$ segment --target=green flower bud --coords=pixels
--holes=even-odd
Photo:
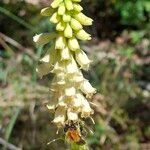
[[[70,22],[71,18],[70,14],[69,13],[65,13],[63,16],[63,21],[66,22]]]
[[[73,4],[71,0],[64,0],[65,4],[65,5],[68,11],[69,9],[69,11],[72,10],[73,10]]]
[[[93,20],[82,13],[77,13],[79,14],[74,15],[74,18],[77,20],[83,25],[87,26],[92,25]]]
[[[75,11],[80,12],[84,9],[79,5],[80,4],[75,3],[73,5]]]
[[[59,22],[60,21],[60,17],[57,13],[56,11],[52,16],[51,15],[50,21],[55,24]]]
[[[68,47],[71,49],[69,50],[75,51],[79,49],[80,49],[79,43],[78,43],[77,39],[73,37],[74,38],[69,39],[68,42]]]
[[[56,30],[59,31],[64,31],[65,27],[66,29],[66,24],[65,23],[61,21],[62,22],[59,22],[56,26]]]
[[[66,10],[64,3],[63,3],[59,6],[58,11],[59,16],[60,15],[64,15],[64,14]]]
[[[68,38],[71,38],[73,34],[72,28],[70,27],[69,23],[68,23],[64,31],[64,36]]]
[[[50,16],[54,13],[54,9],[51,8],[51,7],[47,7],[41,10],[41,15],[46,16]]]
[[[91,40],[91,35],[86,32],[82,29],[83,30],[79,30],[76,34],[76,37],[81,40]]]
[[[63,36],[59,36],[56,40],[55,47],[55,49],[64,49],[66,45],[65,38]]]
[[[74,2],[81,2],[81,0],[71,0]]]
[[[73,18],[72,17],[70,24],[72,28],[72,29],[77,30],[83,29],[82,28],[82,24],[81,26],[80,22]]]
[[[63,0],[54,0],[51,4],[52,8],[57,8],[62,1],[63,3]]]

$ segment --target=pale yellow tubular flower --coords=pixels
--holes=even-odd
[[[69,47],[65,47],[65,48],[60,50],[61,61],[70,60],[71,60],[71,54],[69,49],[67,48]]]
[[[53,122],[54,123],[58,126],[56,127],[61,127],[65,124],[66,116],[66,111],[65,107],[60,107],[60,106],[56,109],[55,114],[55,116]]]
[[[66,108],[67,107],[67,103],[65,101],[65,96],[63,96],[61,95],[58,99],[58,106],[61,107],[65,107]]]
[[[90,106],[89,102],[87,100],[82,94],[78,93],[77,95],[78,99],[80,99],[82,104],[81,115],[82,118],[86,118],[92,116],[90,115],[94,113]]]
[[[75,56],[76,60],[81,67],[81,69],[88,70],[89,68],[90,63],[92,62],[87,56],[84,51],[80,50],[76,50],[78,51],[75,51]]]
[[[78,113],[77,112],[72,110],[69,108],[67,112],[67,118],[68,120],[77,121],[78,119]]]
[[[54,65],[53,70],[52,68],[51,73],[53,73],[57,74],[65,71],[64,64],[64,62],[56,62]]]
[[[81,109],[83,105],[82,106],[82,102],[79,95],[77,93],[72,99],[71,103],[71,107],[72,107],[74,111],[75,109],[78,113],[78,109],[79,111]]]
[[[69,50],[75,51],[79,49],[80,49],[80,47],[78,41],[75,37],[73,37],[69,39],[68,42],[68,47],[71,49]]]
[[[71,57],[70,61],[65,62],[65,66],[66,72],[67,74],[71,74],[78,73],[78,67],[76,62],[72,56]]]
[[[87,97],[89,98],[94,94],[96,93],[96,89],[92,87],[92,86],[89,82],[88,80],[84,80],[81,84],[80,88],[83,93],[86,94]]]
[[[63,35],[61,35],[57,37],[55,45],[55,49],[64,49],[66,45],[66,41]]]
[[[71,87],[66,87],[65,90],[65,94],[67,97],[71,97],[75,95],[76,94],[76,90],[73,86]]]
[[[50,111],[54,111],[58,102],[56,95],[56,93],[51,94],[53,95],[50,99],[49,103],[47,105],[48,110]]]

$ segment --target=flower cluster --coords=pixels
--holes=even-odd
[[[90,34],[83,30],[83,25],[86,26],[92,25],[93,20],[82,13],[83,8],[79,4],[80,0],[54,0],[51,4],[51,6],[41,10],[41,14],[44,16],[50,16],[50,21],[56,25],[56,32],[52,33],[43,33],[34,37],[34,41],[39,45],[42,45],[46,44],[52,40],[54,40],[54,43],[44,57],[40,61],[40,65],[38,66],[37,71],[41,77],[42,76],[52,72],[55,75],[52,82],[50,90],[52,95],[49,103],[47,106],[48,110],[54,111],[55,115],[53,122],[59,127],[63,127],[66,121],[77,121],[81,118],[86,118],[90,116],[93,112],[87,99],[91,98],[91,96],[97,91],[91,85],[88,80],[84,78],[81,69],[88,71],[91,62],[83,50],[82,51],[79,44],[79,40],[90,40],[91,38]]]

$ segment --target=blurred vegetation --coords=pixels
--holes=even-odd
[[[150,0],[128,0],[124,1],[116,0],[83,0],[83,5],[87,14],[94,19],[94,26],[87,29],[93,36],[93,40],[88,43],[83,43],[83,48],[94,61],[89,72],[84,73],[98,90],[98,92],[93,98],[95,112],[94,119],[96,123],[93,128],[91,121],[87,120],[88,126],[94,131],[94,135],[89,135],[88,142],[90,149],[97,150],[103,149],[104,150],[150,150],[150,71]],[[47,146],[46,143],[55,138],[60,137],[56,134],[56,128],[50,123],[52,117],[44,106],[49,98],[49,87],[52,76],[48,75],[42,79],[38,79],[35,69],[38,63],[38,58],[43,54],[42,47],[36,47],[32,41],[33,35],[37,33],[51,31],[53,30],[53,25],[49,22],[48,18],[41,17],[39,13],[42,7],[49,5],[49,0],[35,0],[1,0],[0,3],[0,149],[16,149],[35,150],[58,149],[62,150],[66,148],[65,144],[62,140]]]

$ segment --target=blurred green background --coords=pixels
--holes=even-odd
[[[92,34],[93,38],[90,42],[81,43],[83,48],[93,61],[90,72],[84,72],[85,77],[89,79],[94,86],[98,89],[98,93],[94,97],[92,102],[96,104],[93,108],[95,110],[94,119],[96,123],[94,127],[88,119],[87,122],[88,126],[94,131],[94,135],[90,134],[87,139],[90,150],[150,150],[150,0],[83,0],[82,3],[86,14],[94,19],[94,25],[86,29]],[[65,150],[66,148],[64,141],[58,141],[49,145],[46,143],[60,136],[56,134],[56,127],[51,124],[53,115],[48,112],[45,105],[49,98],[49,87],[52,76],[48,75],[42,79],[38,78],[35,69],[38,64],[38,60],[43,54],[43,47],[36,47],[31,38],[37,33],[52,31],[55,27],[49,22],[49,18],[40,17],[40,9],[49,5],[50,0],[0,0],[0,149],[4,150],[8,149],[13,150],[21,149],[28,150]]]

